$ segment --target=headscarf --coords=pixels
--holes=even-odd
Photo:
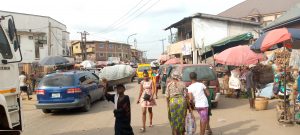
[[[181,78],[181,76],[180,72],[176,71],[174,71],[171,75],[172,78],[178,80],[182,79]]]

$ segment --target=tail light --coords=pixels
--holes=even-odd
[[[67,90],[68,95],[69,94],[80,93],[82,92],[80,88],[71,88]]]
[[[36,94],[39,95],[45,95],[45,90],[36,90]]]

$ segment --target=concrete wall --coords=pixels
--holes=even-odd
[[[23,63],[30,63],[37,60],[42,59],[47,56],[52,55],[52,56],[59,55],[66,55],[66,47],[70,41],[69,40],[69,32],[63,32],[67,30],[66,25],[63,24],[49,17],[45,16],[34,15],[19,13],[3,11],[0,11],[0,15],[13,15],[15,20],[15,24],[18,32],[27,32],[27,34],[21,36],[20,41],[21,39],[21,49],[24,50],[23,56],[29,56],[25,58],[24,59]],[[28,40],[28,33],[31,34],[35,35],[38,33],[43,33],[47,39],[47,43],[42,45],[44,47],[40,47],[40,58],[35,58],[35,39],[31,40]],[[49,47],[49,43],[51,43],[51,52],[49,55],[49,50],[48,52]],[[51,32],[50,34],[49,31],[49,23],[51,27]],[[49,35],[51,34],[51,42],[49,39]],[[6,20],[2,23],[7,24]],[[5,29],[8,26],[4,26]]]

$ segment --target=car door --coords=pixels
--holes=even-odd
[[[81,89],[82,89],[85,94],[85,95],[89,95],[91,99],[91,101],[94,101],[95,98],[92,92],[93,92],[92,89],[93,89],[92,86],[93,88],[93,83],[89,77],[88,77],[87,73],[83,73],[79,75],[79,80]]]
[[[94,92],[94,96],[95,94],[96,99],[101,99],[104,94],[103,88],[100,84],[100,82],[99,78],[96,74],[92,73],[89,74],[89,75],[91,79],[93,79],[96,84],[96,86],[94,90],[93,89]]]
[[[87,75],[86,73],[88,80],[89,78],[90,84],[90,89],[91,97],[93,98],[92,101],[94,101],[100,99],[101,94],[100,96],[99,91],[99,80],[92,74],[94,73],[87,72]]]

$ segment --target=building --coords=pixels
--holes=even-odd
[[[144,59],[144,55],[143,51],[142,51],[135,49],[131,49],[131,53],[132,57],[131,61],[135,63],[141,63],[145,61]]]
[[[264,26],[263,31],[268,31],[273,29],[285,27],[290,28],[300,28],[300,3],[297,4],[288,10],[278,18],[271,23],[265,27]]]
[[[20,44],[22,52],[23,58],[22,63],[31,63],[35,61],[39,60],[47,56],[52,56],[57,55],[66,56],[70,54],[69,51],[70,42],[69,41],[69,31],[68,33],[66,25],[50,17],[46,16],[34,15],[30,14],[20,13],[5,11],[0,11],[0,16],[7,15],[12,15],[14,18]],[[7,24],[5,21],[3,24]]]
[[[192,63],[196,64],[201,62],[201,57],[200,59],[201,54],[206,52],[205,48],[218,41],[227,37],[235,37],[235,36],[247,33],[251,33],[254,37],[258,37],[260,27],[260,23],[239,19],[224,17],[213,15],[199,13],[192,16],[186,17],[164,29],[166,30],[170,30],[171,33],[169,41],[172,43],[167,47],[168,55],[172,55],[176,57],[180,57],[188,63]],[[176,29],[176,33],[173,33],[173,28]]]
[[[272,22],[277,18],[282,15],[282,14],[293,6],[300,2],[300,0],[245,0],[245,1],[232,7],[225,11],[217,15],[221,16],[226,17],[243,19],[251,21],[253,21],[261,23],[263,27],[266,26]]]
[[[100,61],[107,61],[109,57],[119,57],[121,61],[130,61],[132,55],[130,45],[122,43],[113,42],[105,41],[87,41],[86,44],[87,59],[95,62]],[[80,45],[80,41],[72,41],[72,51],[73,55],[75,58],[75,60],[77,63],[82,62],[82,51]]]

